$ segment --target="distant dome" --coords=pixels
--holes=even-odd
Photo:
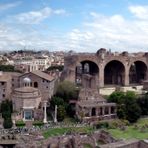
[[[23,82],[26,83],[31,83],[31,79],[27,77],[23,79]]]

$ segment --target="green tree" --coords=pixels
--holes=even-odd
[[[137,121],[140,118],[141,112],[140,108],[137,103],[137,97],[135,93],[131,91],[127,91],[126,93],[122,92],[115,92],[110,95],[108,99],[109,102],[113,102],[117,103],[117,116],[122,119],[125,119],[132,123]]]
[[[73,83],[69,81],[64,81],[60,83],[59,84],[57,87],[56,96],[60,97],[64,99],[64,101],[69,102],[69,100],[74,99],[78,99],[78,95],[79,91],[74,84],[75,83]]]
[[[58,121],[63,121],[66,115],[66,111],[64,107],[65,106],[59,105],[57,111],[57,117]]]
[[[6,118],[5,120],[4,118],[3,127],[6,129],[11,128],[13,126],[12,119],[10,118]]]
[[[51,67],[47,68],[47,72],[48,71],[56,70],[63,71],[64,67],[63,65],[58,65],[54,66],[49,66]]]
[[[108,98],[108,102],[113,102],[118,104],[122,104],[124,101],[125,97],[125,93],[120,91],[116,91],[112,93]]]
[[[2,101],[1,105],[1,109],[2,117],[5,118],[10,118],[11,116],[12,111],[13,113],[12,101],[7,100],[3,100],[5,101]]]
[[[117,104],[117,115],[119,119],[126,119],[126,111],[125,104]]]
[[[60,105],[65,106],[65,103],[63,99],[59,97],[53,96],[50,102],[50,105],[53,110],[56,104],[58,107]]]
[[[125,98],[125,102],[126,110],[125,108],[126,115],[126,119],[130,122],[132,123],[137,121],[140,117],[141,113],[141,110],[137,103],[137,97],[135,93],[131,91],[127,91],[126,94]]]
[[[144,115],[148,115],[148,94],[145,94],[145,95],[137,99],[137,102],[141,109],[141,114]]]

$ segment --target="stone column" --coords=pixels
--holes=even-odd
[[[57,105],[55,105],[55,112],[54,119],[54,123],[57,123]]]
[[[99,116],[99,108],[96,108],[96,116]]]
[[[104,67],[102,63],[100,64],[99,75],[99,87],[104,87]]]
[[[102,109],[102,116],[106,115],[105,114],[105,106],[103,106]]]
[[[127,86],[129,85],[129,71],[130,69],[129,68],[125,68],[125,74],[124,81],[124,85]]]
[[[47,123],[47,114],[46,109],[47,105],[47,101],[44,101],[44,118],[43,123]]]

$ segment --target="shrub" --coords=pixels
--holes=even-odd
[[[12,127],[13,126],[12,119],[10,118],[6,118],[5,120],[4,118],[3,127],[6,129],[8,129]]]
[[[129,125],[129,124],[128,120],[120,120],[116,119],[118,120],[114,120],[110,122],[109,123],[109,128],[113,129],[117,128],[121,128],[121,127]]]
[[[103,128],[108,128],[109,127],[109,123],[107,122],[98,122],[100,123],[96,124],[96,128],[98,129]]]
[[[41,121],[34,121],[33,124],[35,126],[43,126],[45,124]]]
[[[15,123],[17,127],[21,127],[25,126],[25,122],[21,120],[17,121],[15,122],[17,123]]]

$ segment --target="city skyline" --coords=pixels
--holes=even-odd
[[[138,0],[120,0],[120,4],[117,0],[111,0],[108,2],[101,0],[79,0],[73,1],[59,0],[32,0],[31,2],[28,0],[1,0],[0,5],[0,51],[7,50],[32,49],[42,50],[46,49],[50,51],[61,50],[66,51],[73,50],[77,52],[96,52],[100,48],[105,48],[120,52],[125,51],[134,52],[138,52],[142,51],[146,52],[148,48],[148,2],[145,0],[142,1]]]

